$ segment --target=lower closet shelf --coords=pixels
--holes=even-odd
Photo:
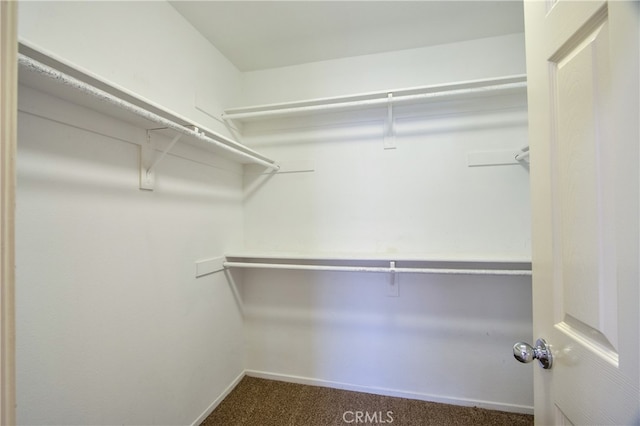
[[[532,276],[531,262],[521,260],[472,260],[436,259],[418,258],[410,256],[401,256],[395,257],[375,255],[367,256],[359,255],[355,256],[301,255],[292,255],[272,254],[262,255],[235,254],[226,256],[226,260],[223,264],[224,268],[298,270],[350,272],[406,273],[423,274],[515,276]]]

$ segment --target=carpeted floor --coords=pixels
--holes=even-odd
[[[533,425],[533,415],[517,414],[391,397],[254,378],[246,376],[200,426],[238,426],[242,425],[261,426],[286,426],[377,425],[420,426],[435,425],[439,426],[502,425],[508,426]]]

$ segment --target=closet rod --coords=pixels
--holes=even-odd
[[[295,103],[266,106],[259,110],[243,112],[229,112],[222,115],[222,119],[229,120],[254,118],[303,113],[319,112],[344,109],[357,108],[421,101],[433,98],[477,94],[495,91],[523,88],[527,87],[525,77],[518,76],[498,79],[484,80],[448,85],[425,87],[423,93],[407,94],[401,94],[407,91],[416,91],[420,89],[381,92],[378,97],[372,99],[350,100],[359,95],[342,98],[331,98],[323,100],[318,100],[316,105],[290,106],[285,105],[295,105]],[[360,95],[364,96],[376,96],[374,95]],[[394,94],[390,98],[389,94]]]
[[[440,268],[402,268],[380,267],[350,266],[322,265],[298,264],[255,263],[239,262],[231,262],[227,261],[222,264],[226,268],[270,269],[291,270],[330,271],[349,272],[371,272],[394,273],[446,274],[449,275],[476,275],[509,276],[532,276],[532,270],[487,269]]]
[[[278,170],[280,167],[272,161],[266,161],[251,154],[242,151],[224,143],[237,144],[236,142],[219,135],[214,135],[218,140],[212,138],[204,134],[186,127],[117,97],[107,92],[41,63],[23,54],[18,54],[18,61],[19,65],[29,71],[48,78],[87,95],[94,97],[101,101],[121,109],[155,123],[163,127],[169,128],[183,134],[197,139],[203,142],[211,144],[225,151],[229,152],[253,163],[256,163],[270,169]]]

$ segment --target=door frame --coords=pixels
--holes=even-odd
[[[16,163],[17,117],[17,17],[18,1],[0,1],[0,425],[14,425],[16,421],[15,416],[16,399],[15,393],[15,221]]]

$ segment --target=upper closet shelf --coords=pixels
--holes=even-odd
[[[19,53],[19,83],[31,87],[135,125],[148,130],[164,130],[175,137],[168,149],[156,156],[145,172],[149,173],[179,139],[184,142],[215,153],[243,164],[258,164],[267,168],[276,170],[280,167],[271,159],[233,140],[206,128],[148,101],[123,91],[31,48],[21,45],[19,50],[28,52],[29,55]]]
[[[347,96],[335,97],[266,105],[227,109],[221,117],[226,120],[248,121],[298,115],[302,115],[338,111],[379,108],[384,107],[389,108],[389,116],[392,116],[391,106],[403,104],[416,104],[453,99],[466,99],[512,93],[521,92],[526,89],[526,74],[505,77],[436,85],[405,89],[366,93]]]

